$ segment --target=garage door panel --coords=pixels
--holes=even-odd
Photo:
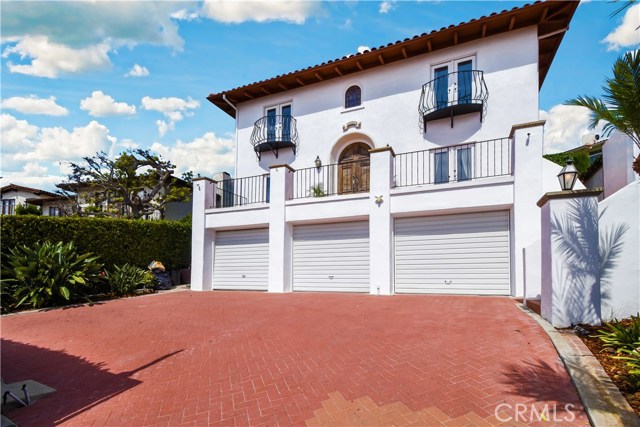
[[[358,222],[306,225],[295,226],[293,234],[293,287],[295,291],[365,292],[370,290],[369,263],[369,227],[368,222],[360,221]]]
[[[510,290],[509,220],[507,211],[397,219],[395,225],[395,286],[398,293],[420,293],[494,294],[508,295]]]
[[[255,229],[250,230],[220,231],[216,232],[214,260],[213,289],[240,290],[267,290],[268,284],[269,255],[268,244],[268,229]]]

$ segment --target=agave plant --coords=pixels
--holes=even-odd
[[[78,254],[73,242],[66,243],[60,242],[56,243],[46,242],[34,244],[33,247],[19,246],[10,250],[7,259],[8,267],[3,270],[2,286],[13,290],[13,297],[16,302],[16,307],[26,304],[36,308],[61,305],[84,295],[86,290],[102,281],[101,273],[103,266],[92,253]]]
[[[607,78],[603,87],[604,94],[603,99],[587,96],[582,96],[566,101],[565,105],[582,106],[591,111],[591,117],[589,126],[592,130],[602,121],[606,122],[603,129],[605,135],[610,134],[614,129],[618,129],[634,141],[636,145],[640,148],[640,96],[640,49],[626,53],[615,61],[613,68],[613,78]],[[634,161],[634,171],[640,175],[640,156]]]
[[[640,337],[640,315],[631,317],[631,323],[627,326],[616,320],[609,322],[604,326],[608,329],[597,335],[603,343],[604,346],[616,350],[617,353],[621,353],[635,351],[639,345]]]

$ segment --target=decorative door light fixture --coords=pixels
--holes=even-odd
[[[578,172],[573,164],[572,159],[567,159],[566,164],[557,176],[559,180],[562,191],[572,191],[575,184],[577,178]]]
[[[315,165],[318,170],[322,167],[322,163],[320,157],[319,159],[319,155],[318,155],[315,160]]]

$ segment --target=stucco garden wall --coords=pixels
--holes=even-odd
[[[601,286],[602,298],[602,315],[605,321],[614,317],[622,318],[637,314],[640,310],[640,180],[636,180],[603,201],[599,203],[600,243],[600,251],[602,258]]]

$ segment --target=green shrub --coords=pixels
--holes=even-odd
[[[640,342],[635,342],[635,348],[631,349],[627,348],[621,348],[620,353],[626,356],[618,356],[614,358],[618,359],[626,360],[627,370],[627,379],[631,385],[635,390],[640,390]]]
[[[53,243],[46,241],[42,243],[36,243],[33,247],[19,246],[10,250],[8,257],[8,267],[2,271],[2,282],[12,290],[13,297],[16,302],[15,307],[25,304],[35,308],[62,305],[85,295],[90,287],[101,282],[102,264],[98,262],[98,258],[91,253],[79,254],[73,242],[65,243]]]
[[[322,197],[326,196],[326,193],[324,189],[322,184],[318,184],[310,187],[310,194],[314,197]]]
[[[632,316],[628,326],[617,320],[614,320],[605,324],[607,331],[604,331],[597,335],[604,344],[602,345],[613,349],[619,353],[625,349],[631,351],[636,349],[640,340],[640,315],[636,316]]]
[[[15,209],[15,214],[18,215],[36,215],[38,216],[42,214],[40,208],[34,205],[30,205],[28,204],[26,205],[17,205]]]
[[[68,242],[74,242],[79,252],[91,252],[98,255],[107,268],[128,263],[143,268],[153,260],[160,260],[168,270],[190,267],[191,245],[191,225],[175,221],[154,221],[101,218],[71,217],[20,216],[3,216],[0,227],[3,252],[18,245],[31,246],[41,240]]]
[[[107,278],[113,295],[120,296],[133,294],[136,289],[152,287],[155,280],[151,272],[129,264],[125,264],[121,266],[114,266],[113,269],[107,272]]]

